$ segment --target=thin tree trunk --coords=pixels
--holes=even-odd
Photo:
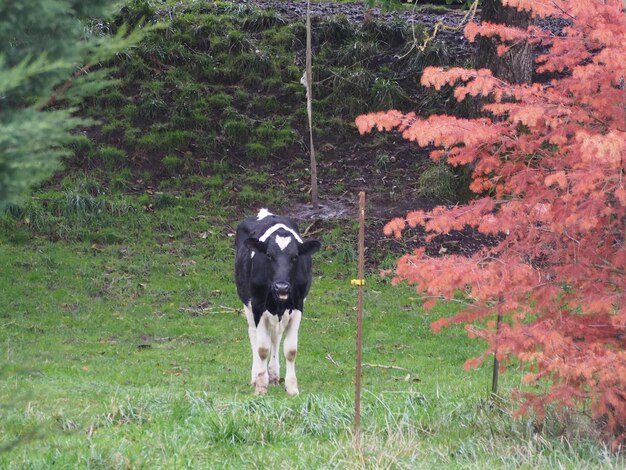
[[[307,92],[307,106],[309,127],[310,139],[310,161],[311,183],[311,199],[313,210],[317,211],[319,207],[317,176],[317,169],[315,152],[313,135],[312,118],[312,102],[313,98],[312,89],[312,57],[311,34],[310,7],[310,0],[307,0],[306,28],[307,32],[306,39],[306,67],[305,76]]]
[[[475,68],[489,68],[495,76],[511,83],[531,83],[533,67],[533,55],[532,46],[525,42],[513,45],[503,56],[498,56],[496,49],[500,39],[480,36],[478,43],[478,49],[475,59]],[[481,18],[483,22],[499,23],[518,28],[525,29],[531,24],[531,15],[527,12],[521,12],[513,8],[503,6],[500,0],[483,0]]]

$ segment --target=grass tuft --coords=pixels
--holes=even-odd
[[[454,202],[456,200],[458,192],[458,178],[447,164],[440,162],[429,166],[419,177],[417,183],[417,192],[422,196],[427,196]]]
[[[262,160],[266,158],[270,155],[270,151],[264,144],[254,142],[246,144],[245,149],[246,154],[250,159],[257,160]]]
[[[184,167],[184,161],[179,157],[175,155],[167,155],[160,161],[168,174],[172,176],[178,175]]]
[[[245,17],[242,23],[242,28],[246,31],[257,33],[274,27],[286,25],[287,23],[285,19],[278,13],[272,10],[259,10]]]
[[[316,28],[319,35],[319,42],[323,43],[327,42],[333,45],[338,45],[348,40],[356,34],[356,30],[346,15],[335,15],[323,19],[317,28]]]

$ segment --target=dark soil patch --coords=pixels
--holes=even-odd
[[[403,21],[409,24],[419,24],[424,26],[429,30],[433,30],[436,24],[440,24],[437,40],[444,42],[448,46],[451,53],[461,61],[471,55],[473,47],[464,36],[461,24],[465,15],[463,11],[449,9],[444,11],[421,9],[417,11],[383,11],[379,8],[371,8],[364,4],[348,3],[335,3],[311,2],[311,9],[312,23],[322,18],[338,15],[345,15],[351,23],[362,23],[374,19],[382,19],[389,22],[396,21]],[[306,16],[306,1],[299,1],[281,2],[273,0],[260,0],[253,3],[260,8],[271,9],[279,13],[289,20],[299,20]],[[247,0],[242,0],[241,3],[247,3]]]

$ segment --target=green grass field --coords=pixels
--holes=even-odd
[[[47,232],[63,231],[65,238],[55,242],[32,226],[35,215],[5,216],[1,225],[0,323],[1,368],[0,395],[0,468],[554,468],[620,468],[625,462],[595,443],[587,425],[577,421],[552,421],[541,427],[530,418],[514,419],[508,398],[495,406],[489,402],[490,366],[469,372],[462,370],[465,359],[480,352],[481,344],[468,340],[462,328],[451,328],[436,336],[430,331],[429,322],[457,307],[443,304],[427,315],[420,307],[420,300],[408,286],[394,287],[375,272],[368,273],[365,298],[362,448],[353,446],[355,290],[349,283],[356,269],[342,253],[350,252],[354,225],[346,222],[326,223],[318,235],[327,248],[316,256],[314,285],[308,300],[301,329],[297,367],[301,395],[290,399],[280,386],[271,388],[267,397],[255,397],[249,382],[250,353],[246,325],[232,281],[232,233],[237,221],[194,200],[181,198],[176,205],[144,214],[132,199],[127,202],[129,211],[114,211],[104,203],[41,225]],[[519,385],[520,374],[513,369],[502,378],[502,395]],[[115,230],[115,242],[93,242]]]

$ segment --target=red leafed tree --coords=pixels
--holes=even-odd
[[[533,17],[561,17],[568,22],[561,35],[552,35],[530,25],[525,31],[488,23],[467,25],[465,35],[472,41],[479,35],[500,38],[499,54],[521,40],[543,45],[547,52],[536,58],[537,71],[558,77],[548,83],[512,84],[495,77],[489,70],[425,69],[421,84],[439,89],[445,85],[455,85],[455,99],[462,101],[469,95],[481,98],[483,118],[461,119],[446,115],[423,118],[393,110],[359,116],[356,121],[360,133],[395,130],[421,146],[434,145],[432,160],[445,159],[450,165],[472,165],[472,190],[481,196],[464,206],[412,212],[387,224],[385,234],[400,237],[406,227],[424,226],[429,237],[470,226],[486,234],[501,234],[501,242],[470,257],[450,256],[434,259],[425,256],[423,248],[402,256],[398,261],[395,282],[407,281],[431,299],[424,306],[429,309],[437,298],[451,298],[460,290],[472,300],[459,314],[432,323],[434,331],[453,323],[464,323],[470,336],[484,338],[489,346],[481,357],[468,360],[465,368],[475,366],[493,353],[504,366],[513,357],[529,367],[523,381],[529,384],[546,383],[541,392],[524,392],[520,414],[532,409],[542,418],[548,402],[567,407],[589,406],[592,414],[619,443],[626,439],[626,247],[626,14],[622,10],[622,0],[502,0],[505,5],[530,12]],[[505,318],[498,330],[494,319]]]

